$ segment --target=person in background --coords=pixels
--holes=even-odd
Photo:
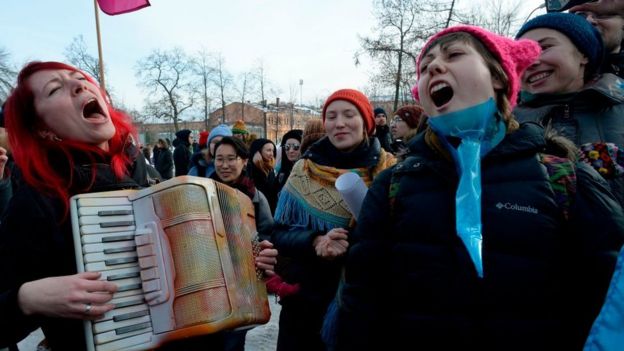
[[[379,141],[373,135],[375,128],[373,109],[367,97],[359,91],[351,89],[342,89],[331,94],[325,102],[322,114],[324,126],[327,136],[312,144],[300,160],[296,162],[280,194],[275,217],[275,225],[272,241],[282,256],[289,260],[286,270],[278,272],[286,283],[299,285],[298,291],[281,299],[282,308],[280,315],[277,350],[325,350],[320,331],[326,311],[336,292],[343,262],[342,258],[348,249],[350,234],[354,224],[354,218],[335,187],[335,181],[341,174],[354,171],[368,186],[378,173],[397,162],[393,156],[381,148]]]
[[[535,121],[569,139],[580,148],[583,160],[596,169],[608,182],[613,193],[622,205],[624,201],[624,156],[620,148],[624,147],[624,124],[621,119],[624,114],[624,80],[613,74],[606,73],[599,76],[599,70],[603,56],[603,47],[600,35],[596,29],[581,17],[567,13],[550,13],[535,18],[526,23],[519,31],[516,37],[537,41],[543,48],[540,58],[528,68],[522,77],[522,87],[521,102],[514,112],[519,121]]]
[[[540,55],[540,45],[530,40],[515,41],[478,27],[461,25],[442,30],[427,41],[417,60],[418,84],[413,93],[428,116],[428,128],[415,137],[406,160],[378,176],[366,195],[350,245],[344,273],[345,280],[338,295],[339,309],[336,325],[336,350],[357,350],[396,349],[409,342],[424,350],[580,350],[592,320],[599,310],[615,261],[615,254],[624,241],[624,213],[602,178],[583,162],[574,162],[575,146],[563,138],[545,141],[543,129],[535,123],[518,124],[511,112],[519,92],[521,75]],[[546,154],[545,150],[557,151],[558,155]]]
[[[573,13],[582,16],[600,32],[606,52],[605,57],[600,69],[601,73],[612,73],[620,77],[624,77],[624,53],[622,53],[622,42],[624,39],[624,15],[600,15],[590,11],[577,11]]]
[[[322,119],[318,119],[310,119],[305,123],[302,138],[300,154],[303,156],[310,146],[320,139],[326,135]]]
[[[374,108],[375,122],[375,135],[378,139],[380,143],[382,148],[388,152],[392,152],[391,143],[392,145],[392,139],[390,133],[389,127],[387,121],[387,115],[384,109],[380,107]]]
[[[281,161],[278,169],[276,169],[277,176],[276,177],[277,187],[276,191],[279,193],[284,185],[291,171],[294,164],[301,156],[301,143],[303,131],[298,129],[296,129],[288,132],[283,136],[280,149],[281,157]]]
[[[173,157],[175,169],[175,176],[187,175],[190,165],[190,160],[192,155],[192,151],[191,146],[193,139],[191,131],[187,129],[183,129],[176,132],[176,140],[174,140],[175,150],[174,148]]]
[[[225,136],[216,144],[214,149],[215,155],[214,159],[215,171],[209,178],[239,190],[250,198],[254,206],[256,227],[260,240],[265,241],[265,247],[272,247],[269,241],[271,235],[273,224],[272,214],[266,197],[255,187],[253,182],[244,172],[249,157],[249,153],[246,146],[243,141],[237,138],[229,136]],[[228,331],[224,333],[224,341],[227,346],[226,349],[230,351],[244,351],[245,347],[245,339],[248,329],[236,331]]]
[[[200,161],[204,160],[208,152],[208,142],[207,142],[209,135],[209,131],[202,131],[199,135],[198,147],[198,151],[195,152],[191,157],[189,170],[188,175],[194,176],[198,176],[198,167],[202,167],[202,165],[199,165]],[[205,166],[205,162],[201,162]],[[204,176],[202,172],[201,176]],[[210,158],[207,159],[210,160]],[[205,176],[208,177],[208,175]]]
[[[250,145],[249,137],[249,133],[243,120],[238,120],[232,125],[231,132],[232,130],[232,135],[237,138],[244,141],[246,144]]]
[[[23,180],[11,201],[0,226],[0,327],[0,348],[18,342],[40,326],[52,350],[84,350],[86,346],[83,320],[97,320],[115,307],[110,301],[118,288],[115,283],[100,279],[101,274],[97,272],[77,273],[71,221],[69,211],[69,198],[76,194],[146,187],[148,183],[145,159],[132,140],[138,140],[130,117],[112,107],[104,92],[90,76],[74,67],[58,62],[31,62],[20,71],[15,88],[7,100],[6,125],[16,165],[20,169]],[[273,271],[277,251],[265,242],[256,261],[256,266],[270,275]],[[190,348],[177,346],[173,342],[170,347],[176,350],[190,350]],[[211,344],[203,341],[200,350]]]
[[[599,0],[595,1],[589,0],[576,1],[584,3],[577,5],[570,8],[570,12],[585,11],[592,12],[599,15],[617,15],[624,16],[624,0]]]
[[[399,160],[403,160],[409,149],[408,145],[409,143],[417,133],[421,118],[424,114],[422,107],[418,105],[407,105],[400,108],[395,112],[390,125],[390,130],[394,141],[392,145],[393,152]]]
[[[221,124],[212,129],[206,140],[207,147],[201,151],[200,156],[196,156],[196,159],[193,165],[189,171],[189,175],[209,178],[215,172],[214,157],[214,152],[216,144],[224,137],[229,136],[233,136],[229,126],[225,124]]]
[[[165,140],[160,138],[154,148],[154,166],[164,180],[171,179],[173,176],[173,156]]]
[[[267,197],[271,209],[271,213],[274,213],[277,200],[277,194],[276,181],[274,169],[275,165],[276,150],[275,145],[271,140],[260,138],[253,141],[249,149],[251,158],[249,159],[249,163],[246,170],[249,177],[253,180],[256,187]]]
[[[152,158],[152,154],[151,147],[150,146],[146,144],[141,147],[141,150],[147,163],[151,165],[152,164],[151,160]]]

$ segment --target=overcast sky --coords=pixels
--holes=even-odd
[[[299,79],[303,80],[302,91],[303,103],[319,103],[334,90],[347,87],[362,89],[366,84],[372,67],[367,59],[359,67],[354,65],[353,55],[359,48],[358,36],[370,35],[375,25],[372,0],[150,0],[152,6],[135,12],[116,16],[109,16],[100,11],[100,24],[104,57],[107,71],[106,82],[113,87],[115,95],[127,106],[137,108],[142,107],[144,92],[136,85],[135,68],[137,60],[146,56],[155,48],[168,49],[178,46],[191,54],[203,48],[210,52],[219,52],[225,57],[226,69],[235,74],[253,69],[260,58],[264,61],[268,79],[280,88],[282,101],[290,100],[291,86],[296,90],[296,102],[299,102]],[[11,54],[11,61],[18,67],[31,60],[64,60],[63,52],[75,36],[83,35],[92,55],[97,57],[97,48],[93,0],[2,0],[0,15],[0,46]],[[523,10],[526,14],[544,1],[528,0],[523,3]],[[466,6],[488,0],[456,0],[461,5]]]

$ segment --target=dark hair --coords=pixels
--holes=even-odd
[[[221,139],[215,146],[214,152],[216,156],[218,148],[222,145],[229,145],[233,147],[235,151],[237,156],[245,160],[248,160],[250,156],[246,144],[241,140],[237,138],[226,136]]]

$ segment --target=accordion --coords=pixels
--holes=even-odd
[[[266,290],[260,274],[256,271],[254,257],[258,252],[253,203],[244,193],[217,182],[204,178],[187,176],[175,178],[142,190],[124,190],[77,195],[71,198],[70,207],[78,272],[95,271],[103,273],[100,279],[114,282],[119,287],[111,302],[116,307],[97,321],[84,321],[88,350],[100,351],[153,349],[169,341],[231,329],[241,329],[268,322],[270,314]]]

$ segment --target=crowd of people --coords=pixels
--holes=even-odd
[[[243,121],[219,125],[196,135],[189,129],[176,131],[174,140],[160,138],[153,147],[140,145],[129,116],[113,107],[96,81],[75,67],[60,62],[31,62],[20,71],[16,86],[4,104],[1,121],[9,140],[0,147],[0,348],[12,347],[36,328],[42,328],[50,350],[84,350],[83,320],[96,320],[115,307],[110,303],[118,287],[95,272],[77,273],[68,201],[72,195],[122,189],[139,189],[183,175],[208,178],[241,191],[252,201],[261,250],[254,261],[265,277],[267,291],[276,295],[281,305],[277,351],[405,349],[442,350],[466,349],[507,350],[619,350],[624,344],[624,172],[624,69],[624,0],[548,2],[557,9],[525,22],[512,39],[476,26],[458,25],[445,28],[428,39],[417,56],[414,101],[387,115],[384,106],[373,106],[366,94],[354,89],[338,89],[323,102],[321,118],[309,120],[303,130],[291,130],[275,141],[249,134]],[[245,330],[230,330],[167,344],[166,349],[245,350]],[[338,176],[354,172],[368,189],[359,213],[355,215],[335,186]]]

